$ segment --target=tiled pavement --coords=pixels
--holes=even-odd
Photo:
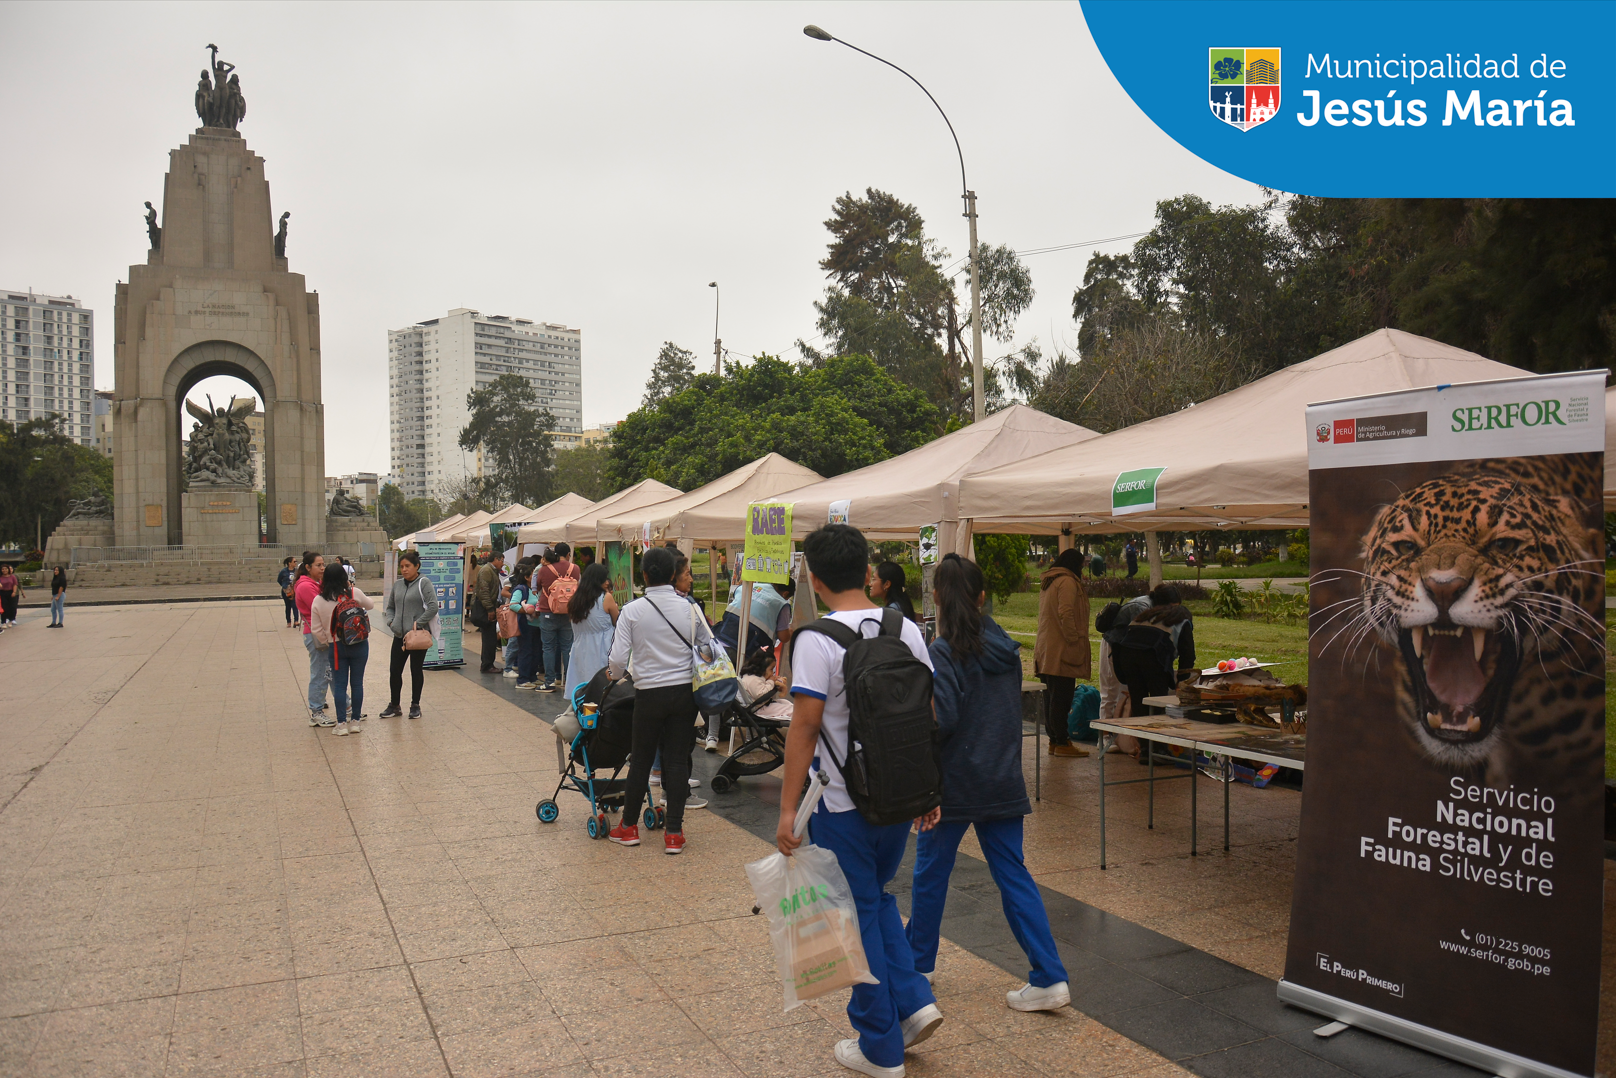
[[[57,632],[30,610],[0,645],[0,1075],[53,1075],[667,1075],[788,1076],[839,1073],[829,1047],[848,1030],[836,997],[782,1015],[770,948],[740,867],[770,846],[714,813],[692,813],[689,852],[677,859],[588,840],[576,798],[553,827],[537,823],[532,807],[554,776],[553,736],[528,713],[453,672],[429,674],[422,721],[368,719],[365,734],[339,739],[308,727],[299,706],[303,648],[269,602],[82,608]],[[913,1075],[1182,1074],[1157,1054],[1074,1010],[1046,1016],[1009,1012],[1000,994],[1020,981],[988,962],[950,946],[939,986],[950,1020],[910,1065]],[[371,716],[385,703],[386,670],[380,657],[367,676]]]
[[[560,705],[476,674],[430,673],[421,721],[368,719],[365,734],[339,739],[306,726],[299,704],[304,651],[273,603],[81,608],[65,631],[44,631],[44,612],[24,611],[22,626],[0,637],[0,1074],[437,1075],[805,1075],[839,1072],[828,1050],[847,1031],[839,997],[782,1014],[763,922],[753,916],[741,864],[766,853],[779,786],[766,776],[689,817],[690,851],[677,859],[588,840],[579,799],[564,800],[558,824],[539,825],[532,804],[554,786],[554,739],[534,717]],[[1159,786],[1156,831],[1141,828],[1143,787],[1124,787],[1112,802],[1109,870],[1097,870],[1094,761],[1046,760],[1044,799],[1028,822],[1028,852],[1074,978],[1075,1008],[1050,1016],[1008,1012],[1000,994],[1021,980],[981,861],[962,856],[954,878],[938,990],[948,1022],[909,1062],[912,1075],[1137,1075],[1202,1074],[1431,1074],[1453,1070],[1435,1059],[1356,1032],[1319,1042],[1315,1018],[1276,1004],[1271,982],[1282,966],[1298,794],[1235,788],[1234,851],[1223,854],[1214,799],[1202,798],[1202,857],[1188,859],[1187,793]],[[371,716],[386,703],[385,636],[367,678]]]

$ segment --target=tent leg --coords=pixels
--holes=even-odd
[[[1154,589],[1163,583],[1163,567],[1161,547],[1158,534],[1153,531],[1146,533],[1146,542],[1149,570],[1150,587]]]

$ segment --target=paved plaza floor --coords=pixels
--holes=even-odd
[[[686,854],[666,858],[658,842],[629,850],[587,838],[581,798],[564,798],[558,823],[539,824],[532,808],[556,783],[555,741],[542,717],[560,703],[471,671],[428,673],[421,721],[374,718],[387,702],[386,636],[374,638],[363,734],[341,738],[309,727],[301,704],[307,657],[276,603],[259,601],[69,608],[67,630],[45,630],[46,612],[25,609],[20,626],[0,636],[0,1075],[456,1075],[843,1075],[829,1051],[848,1031],[843,994],[783,1014],[773,957],[741,866],[768,853],[779,784],[766,775],[688,815]],[[1108,870],[1098,870],[1095,760],[1043,760],[1044,797],[1027,823],[1027,849],[1073,980],[1074,1006],[1055,1014],[1017,1014],[1002,1003],[1025,971],[969,838],[954,877],[937,985],[945,1026],[908,1060],[911,1075],[1427,1075],[1476,1073],[1355,1031],[1324,1042],[1310,1034],[1322,1020],[1275,1003],[1272,980],[1282,971],[1299,792],[1234,787],[1233,850],[1221,850],[1222,803],[1203,785],[1200,857],[1189,858],[1187,782],[1157,787],[1157,828],[1143,828],[1144,787],[1121,787],[1111,801]],[[710,775],[714,757],[697,753],[698,774]]]

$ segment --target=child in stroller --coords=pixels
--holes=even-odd
[[[792,705],[787,695],[788,689],[783,679],[770,676],[774,656],[770,650],[759,650],[748,657],[742,667],[736,701],[727,706],[724,713],[725,724],[741,731],[742,743],[723,760],[709,784],[716,793],[728,792],[737,777],[766,774],[783,764],[785,731],[791,722]]]
[[[631,675],[613,683],[604,668],[575,690],[572,710],[557,718],[556,730],[563,739],[570,733],[568,756],[555,792],[535,806],[539,821],[552,824],[560,815],[556,798],[563,789],[571,789],[590,800],[587,828],[590,838],[605,838],[612,826],[607,813],[622,810],[628,780],[619,776],[630,757],[635,691]],[[662,810],[647,809],[645,823],[653,829],[661,823]],[[610,779],[599,774],[610,769]]]

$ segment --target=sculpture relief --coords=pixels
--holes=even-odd
[[[190,486],[226,486],[250,488],[254,486],[256,474],[251,448],[252,438],[246,419],[255,409],[255,400],[251,397],[239,402],[233,395],[227,408],[215,408],[209,395],[209,409],[203,409],[189,400],[185,402],[186,411],[198,421],[192,427],[186,453],[185,475]]]
[[[349,494],[345,488],[339,488],[334,494],[328,510],[328,516],[335,517],[370,517],[369,513],[359,499]]]
[[[69,501],[70,511],[67,516],[66,520],[112,520],[114,515],[112,504],[100,490],[94,490],[83,499],[74,499]]]

